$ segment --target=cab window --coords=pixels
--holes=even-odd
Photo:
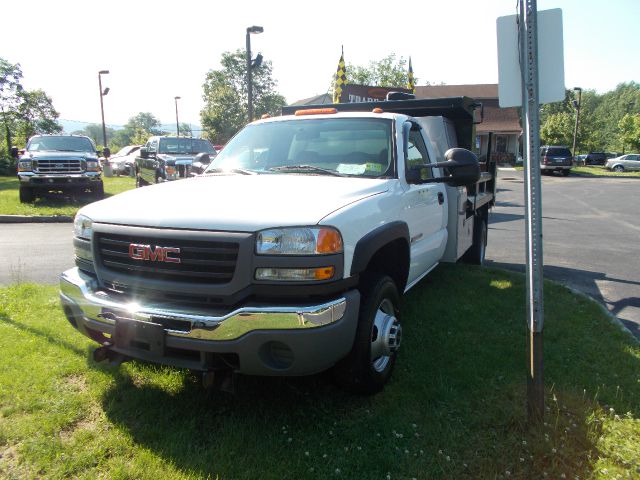
[[[422,167],[426,164],[430,164],[430,160],[426,146],[419,126],[414,124],[409,132],[406,165],[406,170],[421,169],[420,178],[424,180],[433,177],[432,171],[432,167]]]

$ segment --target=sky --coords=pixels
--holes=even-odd
[[[426,0],[400,3],[351,0],[315,2],[311,0],[245,0],[241,1],[185,0],[178,2],[138,0],[99,2],[88,0],[16,0],[3,3],[0,33],[0,58],[21,64],[25,89],[42,89],[51,97],[61,119],[97,123],[101,123],[98,70],[110,70],[110,74],[102,76],[103,86],[111,88],[104,100],[105,120],[108,125],[122,125],[139,112],[150,112],[164,123],[176,122],[174,96],[178,96],[179,121],[199,124],[199,113],[203,106],[202,87],[208,70],[219,69],[222,52],[245,48],[246,27],[260,25],[265,33],[251,36],[251,51],[271,61],[278,92],[291,102],[327,92],[343,46],[346,63],[365,66],[392,53],[407,59],[410,55],[418,84],[457,84],[498,83],[496,18],[517,13],[516,0]],[[579,87],[605,93],[621,82],[640,81],[640,0],[537,0],[537,10],[561,8],[563,17],[565,80],[566,88]]]

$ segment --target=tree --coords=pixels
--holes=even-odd
[[[359,66],[348,64],[346,68],[348,82],[354,84],[387,87],[397,87],[406,88],[408,81],[408,70],[407,61],[402,57],[396,60],[396,54],[392,53],[378,61],[370,61],[368,67]],[[418,79],[414,76],[414,82],[417,86]]]
[[[5,153],[9,151],[12,145],[12,130],[14,118],[14,113],[19,103],[19,96],[23,89],[21,84],[22,74],[20,64],[13,64],[0,57],[0,112],[2,115],[2,120],[4,125],[6,148]]]
[[[96,145],[102,145],[103,141],[103,137],[102,124],[88,124],[83,129],[72,133],[86,136],[92,139]],[[125,146],[120,144],[112,145],[116,143],[113,140],[116,133],[116,130],[110,127],[106,127],[106,131],[108,140],[112,146],[114,151],[118,146]]]
[[[150,136],[159,135],[164,134],[159,128],[161,124],[159,120],[152,114],[148,112],[140,112],[135,116],[130,118],[124,128],[124,132],[122,136],[128,138],[129,142],[124,144],[144,144]]]
[[[572,145],[573,140],[574,122],[574,116],[566,112],[560,112],[558,113],[554,113],[548,116],[545,122],[540,129],[541,143],[551,145]]]
[[[240,49],[233,52],[223,52],[221,62],[222,68],[218,70],[211,70],[207,73],[203,89],[203,98],[205,105],[200,114],[205,137],[216,143],[225,143],[241,128],[247,123],[248,99],[246,77],[247,71],[245,51]],[[253,104],[255,116],[259,117],[264,114],[277,115],[286,103],[284,97],[276,92],[276,82],[272,77],[272,63],[264,60],[261,65],[252,69]]]
[[[18,129],[25,141],[35,134],[43,134],[60,133],[63,127],[55,120],[60,116],[53,106],[51,98],[42,90],[38,89],[33,91],[22,91],[20,95],[21,101],[18,107]]]
[[[622,145],[622,151],[625,152],[625,147],[629,146],[632,151],[640,151],[640,114],[630,115],[632,114],[626,113],[618,123],[619,133],[619,138]]]
[[[191,137],[193,136],[191,125],[188,123],[181,123],[179,124],[180,136]]]

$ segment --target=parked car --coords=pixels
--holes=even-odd
[[[591,152],[586,155],[585,161],[585,165],[604,165],[607,160],[607,156],[605,152]]]
[[[610,170],[618,172],[640,170],[640,154],[627,154],[609,160],[606,162],[605,167]]]
[[[18,160],[17,173],[19,180],[19,198],[21,203],[32,202],[37,196],[53,192],[62,192],[78,194],[91,194],[100,200],[104,195],[104,191],[98,158],[99,153],[90,137],[73,135],[35,135],[28,140],[24,154],[19,155],[19,151],[14,147],[11,152],[12,156]]]
[[[577,165],[586,165],[587,154],[579,154],[581,155],[576,155],[574,158],[576,166]]]
[[[130,145],[122,148],[115,154],[111,156],[108,160],[114,174],[121,175],[132,175],[135,170],[135,159],[141,147],[140,145]]]
[[[213,157],[216,153],[214,147],[208,140],[195,138],[163,136],[154,136],[147,141],[146,145],[140,148],[135,167],[136,177],[136,186],[143,186],[154,183],[159,183],[189,177],[194,159],[198,153],[206,153]]]
[[[559,172],[563,175],[568,176],[573,165],[573,156],[569,148],[565,146],[542,146],[540,150],[540,167],[543,174],[551,174],[555,171]]]

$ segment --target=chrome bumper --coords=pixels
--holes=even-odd
[[[158,323],[165,325],[165,334],[170,337],[199,340],[235,340],[252,331],[297,330],[308,330],[332,324],[342,319],[347,308],[347,298],[341,297],[325,303],[314,305],[286,306],[247,306],[231,311],[214,312],[211,308],[205,311],[194,308],[169,309],[156,305],[142,305],[131,302],[124,302],[115,295],[100,289],[96,279],[84,273],[77,268],[64,271],[60,278],[60,295],[63,306],[68,306],[70,311],[83,313],[76,321],[90,324],[94,327],[102,324],[105,328],[100,330],[111,332],[118,320]]]

